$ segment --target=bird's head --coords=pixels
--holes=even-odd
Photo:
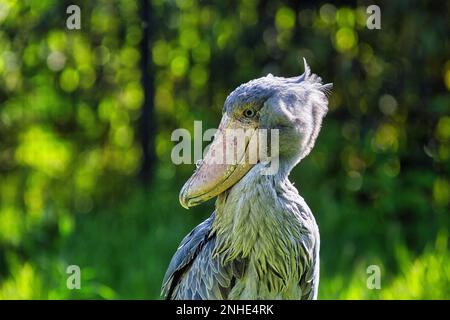
[[[199,204],[220,194],[233,186],[258,162],[267,161],[276,156],[279,161],[280,170],[288,171],[310,152],[313,147],[321,127],[322,119],[327,112],[328,96],[333,84],[321,84],[321,78],[311,72],[310,68],[304,59],[304,72],[301,76],[289,78],[277,77],[270,74],[266,76],[248,82],[235,89],[227,98],[224,105],[222,118],[217,132],[203,160],[195,172],[183,187],[180,193],[180,203],[186,208]],[[272,129],[277,129],[278,135],[278,145],[274,147],[270,145]],[[267,136],[261,134],[264,128]]]

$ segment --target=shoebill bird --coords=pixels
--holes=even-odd
[[[180,201],[183,207],[188,208],[217,196],[215,211],[210,217],[195,228],[184,238],[171,261],[163,281],[162,294],[166,299],[317,299],[319,276],[319,231],[313,214],[288,177],[291,170],[312,150],[321,127],[322,119],[327,112],[328,98],[332,84],[321,84],[321,78],[311,72],[305,60],[303,75],[289,78],[277,77],[270,74],[241,85],[228,96],[224,104],[223,115],[219,128],[202,162],[180,192]],[[264,161],[242,161],[232,164],[221,164],[207,159],[233,141],[218,138],[227,130],[240,128],[252,132],[261,129],[278,129],[278,151],[268,155]],[[274,156],[278,157],[278,170],[271,175],[264,172]],[[250,148],[245,148],[243,152],[248,153]]]

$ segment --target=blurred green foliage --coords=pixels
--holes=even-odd
[[[269,73],[293,77],[303,72],[299,58],[306,57],[314,72],[334,85],[329,112],[314,151],[290,176],[316,215],[322,236],[320,298],[383,299],[450,299],[450,270],[448,244],[450,189],[450,97],[449,2],[404,1],[381,2],[382,30],[367,30],[364,0],[348,6],[327,3],[241,0],[232,5],[227,2],[189,0],[151,1],[153,19],[151,55],[155,70],[155,144],[157,163],[150,188],[142,188],[137,177],[142,158],[137,129],[143,100],[139,46],[142,36],[138,3],[124,0],[80,1],[82,29],[68,31],[65,26],[66,9],[73,1],[27,1],[0,0],[0,298],[158,298],[162,276],[181,238],[212,211],[213,202],[185,213],[178,203],[178,192],[194,166],[174,166],[170,159],[172,130],[182,127],[193,130],[193,120],[204,120],[204,128],[217,126],[225,96],[239,84]],[[82,290],[66,289],[66,266],[76,264],[82,269]],[[366,286],[368,265],[380,265],[382,272],[382,290],[369,290]]]

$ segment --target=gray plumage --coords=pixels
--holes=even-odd
[[[305,202],[288,178],[289,173],[295,165],[311,151],[320,130],[321,122],[327,110],[327,98],[331,85],[322,85],[319,77],[311,73],[305,60],[305,71],[302,76],[290,78],[275,77],[271,75],[251,81],[240,86],[227,97],[224,107],[224,114],[237,121],[253,121],[258,128],[279,129],[279,171],[273,175],[266,175],[261,172],[269,165],[265,162],[259,162],[248,170],[243,177],[232,186],[218,195],[215,212],[185,237],[171,261],[163,281],[162,294],[166,299],[317,299],[319,278],[319,232],[313,215]],[[241,119],[243,110],[250,107],[258,113],[254,120]]]

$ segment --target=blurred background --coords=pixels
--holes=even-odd
[[[202,120],[204,129],[217,127],[225,97],[239,84],[270,73],[291,77],[303,73],[301,57],[306,57],[313,71],[334,85],[328,113],[314,151],[291,173],[291,178],[315,214],[322,235],[320,299],[450,299],[450,257],[448,245],[450,190],[450,96],[449,1],[357,1],[351,2],[240,0],[232,4],[225,1],[173,0],[30,1],[0,0],[0,299],[132,299],[158,299],[162,277],[181,239],[213,211],[214,201],[187,211],[178,204],[178,191],[194,169],[194,165],[173,165],[170,156],[175,143],[170,138],[173,129],[186,128],[192,132],[194,120]],[[366,6],[373,4],[381,6],[381,30],[366,29]],[[66,29],[66,8],[73,3],[81,7],[81,30]],[[66,289],[66,267],[77,264],[81,269],[81,290]],[[371,290],[366,287],[368,265],[381,267],[381,290]]]

